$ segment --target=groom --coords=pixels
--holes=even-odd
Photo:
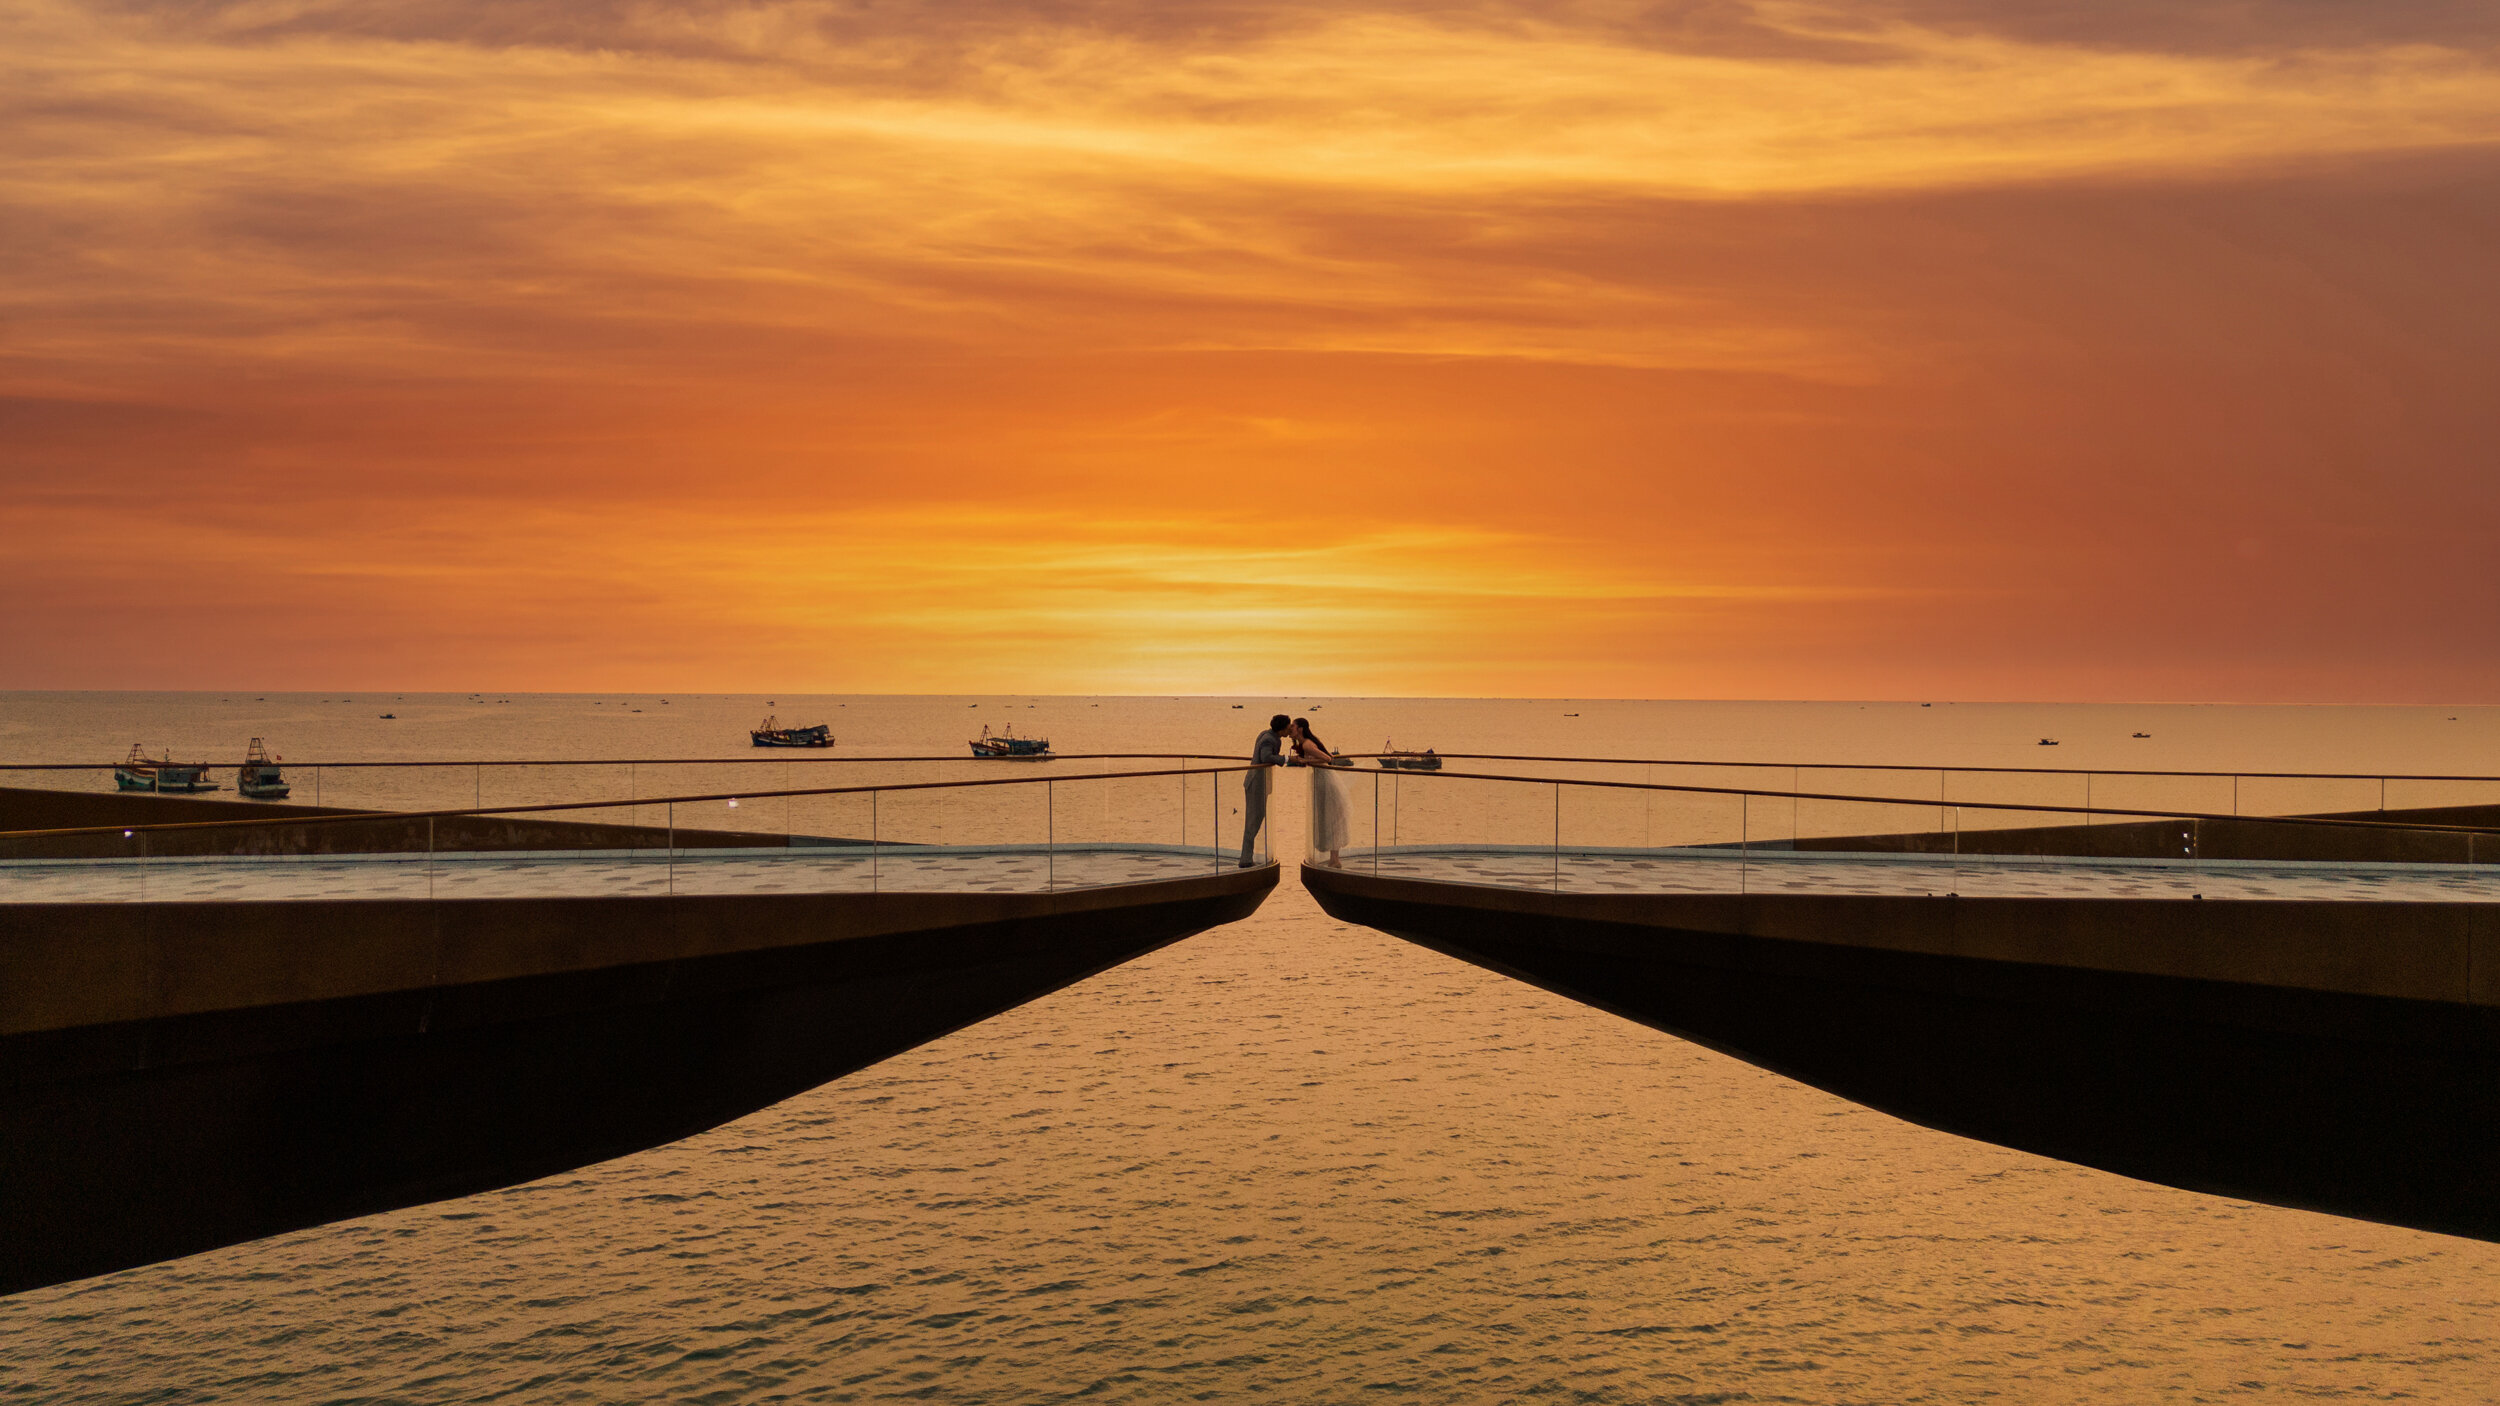
[[[1268,728],[1257,736],[1252,757],[1253,768],[1245,773],[1245,831],[1239,867],[1252,868],[1256,837],[1265,822],[1271,775],[1266,768],[1284,764],[1283,744],[1292,722],[1286,714],[1272,716]]]

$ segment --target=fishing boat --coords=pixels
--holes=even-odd
[[[833,746],[835,741],[827,724],[787,728],[778,725],[777,717],[767,716],[758,728],[751,730],[752,745],[759,747],[825,748]]]
[[[2044,746],[2056,746],[2061,745],[2058,740],[2044,737],[2039,740],[2037,745]]]
[[[146,757],[141,744],[134,743],[129,756],[116,767],[114,775],[118,788],[127,791],[178,792],[195,792],[216,790],[221,788],[209,779],[209,766],[204,763],[180,763]]]
[[[1390,743],[1384,743],[1384,751],[1377,758],[1380,768],[1390,770],[1439,771],[1443,762],[1431,748],[1420,752],[1395,749]]]
[[[283,777],[279,763],[281,759],[269,755],[260,737],[253,737],[249,742],[246,758],[238,769],[236,789],[244,797],[258,799],[284,799],[291,794],[291,786]]]
[[[981,736],[968,744],[975,758],[1037,760],[1046,758],[1050,752],[1048,739],[1018,738],[1013,735],[1012,724],[994,736],[988,726],[984,724]]]

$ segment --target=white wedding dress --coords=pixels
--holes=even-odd
[[[1315,765],[1308,768],[1311,778],[1310,825],[1310,848],[1313,854],[1322,856],[1344,848],[1350,835],[1349,808],[1343,781],[1335,767]]]

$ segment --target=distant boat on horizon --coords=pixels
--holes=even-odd
[[[2038,745],[2043,746],[2056,746],[2061,745],[2058,740],[2044,737],[2038,740]]]

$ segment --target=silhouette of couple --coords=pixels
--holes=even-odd
[[[1308,721],[1277,713],[1255,741],[1252,759],[1255,768],[1245,773],[1245,830],[1240,859],[1241,868],[1253,866],[1257,837],[1265,821],[1273,774],[1270,768],[1282,765],[1299,765],[1311,769],[1310,847],[1313,852],[1326,852],[1328,866],[1341,868],[1341,852],[1348,834],[1348,805],[1335,758],[1311,729]]]

